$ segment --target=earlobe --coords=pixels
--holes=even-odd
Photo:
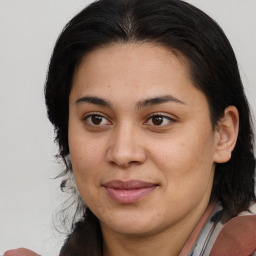
[[[239,114],[237,108],[234,106],[229,106],[224,110],[224,115],[218,123],[216,129],[217,136],[216,147],[214,158],[214,162],[219,163],[223,163],[229,161],[231,157],[232,152],[236,144],[238,134],[239,126]]]

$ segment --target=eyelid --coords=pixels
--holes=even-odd
[[[177,121],[175,117],[171,116],[170,115],[170,114],[163,113],[159,112],[161,113],[156,113],[150,114],[147,118],[145,123],[143,124],[147,124],[151,118],[159,116],[160,117],[162,117],[169,120],[168,124],[160,125],[155,125],[151,124],[152,126],[162,128],[160,127],[165,127],[171,125],[169,124]]]
[[[107,120],[108,122],[108,124],[100,124],[98,125],[92,124],[88,122],[86,124],[90,126],[95,127],[105,126],[113,123],[109,120],[110,119],[103,114],[104,113],[98,112],[91,112],[84,114],[82,118],[80,119],[85,122],[91,117],[94,116],[99,116]]]

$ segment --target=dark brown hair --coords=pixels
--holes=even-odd
[[[229,162],[221,164],[217,164],[214,181],[213,194],[222,204],[224,208],[230,216],[234,216],[243,210],[247,210],[251,201],[255,200],[254,187],[255,162],[254,155],[254,138],[250,111],[241,80],[236,59],[230,43],[217,23],[202,11],[187,3],[179,0],[100,0],[91,4],[74,17],[66,26],[58,38],[52,55],[45,87],[45,96],[49,119],[54,124],[56,135],[56,140],[59,146],[59,152],[67,166],[65,173],[72,172],[72,165],[66,159],[69,153],[68,138],[68,122],[69,114],[68,103],[74,70],[79,64],[84,55],[97,48],[117,42],[152,42],[164,46],[185,56],[189,63],[190,70],[194,85],[206,95],[209,104],[213,128],[223,115],[225,108],[230,105],[234,105],[238,109],[240,117],[238,140]],[[65,187],[65,182],[61,185]]]

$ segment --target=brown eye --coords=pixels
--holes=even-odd
[[[103,117],[98,115],[92,115],[91,117],[91,121],[94,125],[98,125],[101,124]]]
[[[161,125],[163,123],[164,119],[162,116],[153,116],[152,119],[152,124],[155,125]]]
[[[93,114],[91,114],[89,115],[84,118],[83,119],[85,123],[91,126],[102,126],[111,124],[108,119],[101,115]]]
[[[155,114],[150,117],[149,118],[146,123],[147,124],[153,126],[157,126],[162,127],[170,125],[175,122],[175,120],[168,116],[159,114]]]

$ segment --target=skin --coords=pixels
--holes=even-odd
[[[94,51],[85,56],[75,72],[69,102],[69,145],[74,177],[82,199],[98,218],[102,227],[104,256],[137,256],[146,255],[171,256],[178,255],[192,231],[209,205],[216,163],[222,163],[229,160],[237,139],[239,119],[238,111],[233,105],[225,109],[222,119],[213,127],[210,120],[209,107],[205,95],[195,87],[191,78],[186,58],[163,47],[148,43],[134,44],[112,44]],[[112,180],[124,181],[137,180],[148,182],[156,186],[152,191],[134,202],[117,202],[107,194],[104,184]],[[3,255],[16,256],[39,256],[30,250],[22,248],[8,251]]]
[[[30,250],[23,248],[18,248],[18,249],[6,251],[4,254],[4,256],[39,256],[41,255],[37,254],[34,252]]]
[[[94,51],[85,56],[75,73],[69,101],[69,145],[74,177],[81,196],[86,204],[100,220],[103,236],[104,256],[125,255],[178,255],[196,224],[209,204],[216,162],[224,162],[228,160],[235,142],[235,127],[238,117],[235,108],[228,109],[224,117],[223,126],[215,130],[211,124],[208,103],[204,94],[195,87],[191,79],[186,59],[179,54],[175,54],[166,48],[149,43],[133,44],[126,43],[111,45]],[[107,193],[104,184],[112,180],[140,180],[152,183],[158,186],[153,191],[134,203],[125,204],[114,201]],[[152,101],[153,98],[169,99],[157,103]],[[231,129],[226,128],[229,121]],[[158,119],[151,116],[158,115]]]

